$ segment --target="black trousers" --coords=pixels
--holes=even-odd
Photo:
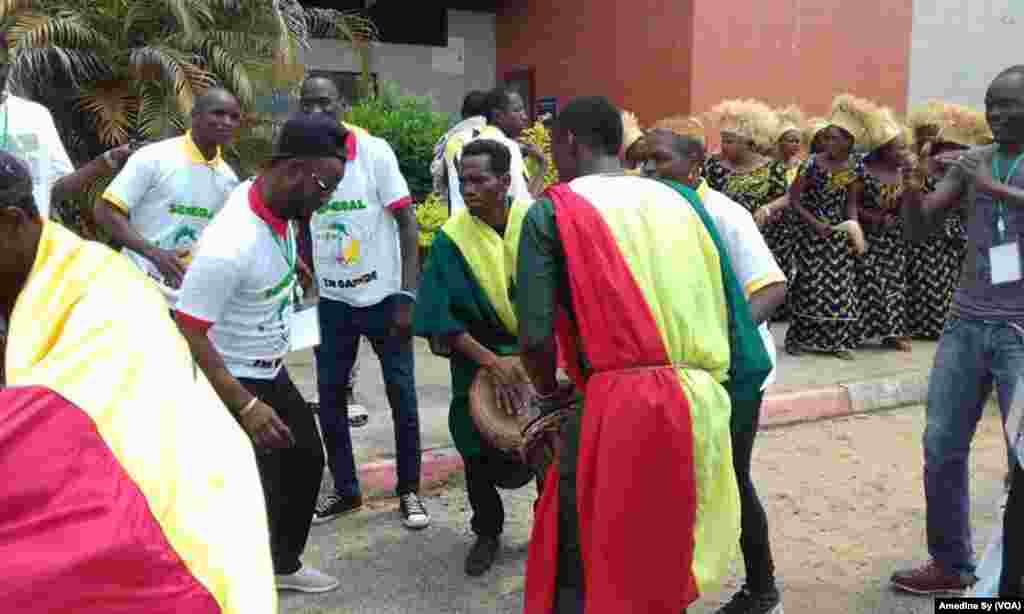
[[[561,428],[562,448],[557,469],[558,485],[558,545],[555,614],[578,614],[583,612],[584,587],[578,525],[576,494],[576,476],[579,448],[580,414],[574,411]]]
[[[1024,598],[1024,584],[1021,579],[1024,574],[1024,528],[1020,521],[1024,514],[1024,470],[1015,458],[1012,464],[1011,484],[1004,515],[1002,568],[999,589],[999,598]]]
[[[741,424],[734,420],[730,430],[732,442],[733,462],[740,496],[741,510],[741,532],[740,543],[745,566],[747,588],[754,593],[762,593],[775,589],[774,565],[771,553],[767,517],[751,479],[751,462],[754,443],[759,426],[760,408],[763,394],[754,401],[734,401],[733,416],[752,416],[752,421]]]
[[[291,574],[301,569],[300,557],[306,545],[325,463],[321,440],[312,412],[283,367],[274,380],[244,379],[239,380],[246,389],[272,408],[291,431],[296,443],[293,447],[269,451],[257,450],[257,461],[266,500],[271,545],[275,574]]]
[[[473,514],[471,525],[473,531],[476,535],[486,537],[496,537],[502,534],[505,516],[503,504],[498,488],[499,484],[520,483],[532,477],[530,467],[482,442],[482,451],[480,455],[464,458],[464,463],[469,501]]]

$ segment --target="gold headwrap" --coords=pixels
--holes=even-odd
[[[869,116],[877,107],[868,100],[848,94],[840,94],[833,99],[831,113],[828,119],[829,125],[841,128],[853,136],[855,143],[863,144],[868,137]]]
[[[706,144],[706,136],[705,129],[701,121],[695,117],[689,116],[677,115],[661,119],[652,126],[651,130],[665,130],[677,135],[699,139],[702,144]]]
[[[934,127],[939,131],[934,140],[969,147],[992,143],[992,134],[983,113],[962,105],[932,100],[912,110],[908,122],[915,133],[925,127]]]
[[[721,132],[728,132],[753,141],[756,147],[763,149],[767,149],[773,146],[776,141],[778,126],[778,119],[770,107],[759,101],[751,99],[734,99],[722,101],[714,107],[707,115]]]
[[[802,127],[805,121],[804,115],[800,108],[794,104],[786,107],[775,110],[778,123],[775,139],[776,142],[782,139],[785,134],[791,131],[802,132]]]
[[[904,134],[904,128],[895,117],[890,108],[875,108],[866,115],[867,123],[867,134],[864,144],[869,151],[877,150]]]

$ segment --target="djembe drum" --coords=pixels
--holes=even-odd
[[[524,412],[511,417],[498,403],[498,383],[494,376],[484,369],[480,369],[471,385],[469,393],[469,408],[471,417],[482,438],[499,454],[503,470],[498,472],[497,486],[507,489],[515,489],[524,486],[535,476],[529,465],[524,463],[519,451],[522,446],[522,431],[530,418]],[[533,386],[527,381],[520,383],[522,395],[528,399],[533,396]]]

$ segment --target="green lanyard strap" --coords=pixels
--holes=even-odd
[[[1006,174],[1001,173],[1004,163],[1001,152],[997,149],[992,159],[992,175],[994,179],[1004,184],[1008,184],[1016,172],[1018,166],[1024,158],[1024,153],[1020,154],[1012,161]],[[1004,201],[1000,200],[995,202],[994,229],[996,243],[1002,243],[1005,241],[1006,229],[1006,205]]]
[[[297,251],[295,247],[295,243],[294,230],[290,222],[287,225],[284,243],[280,240],[271,227],[271,236],[280,249],[284,260],[289,269],[288,277],[294,278],[296,270]]]

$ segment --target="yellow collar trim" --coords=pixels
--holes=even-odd
[[[218,145],[216,153],[213,159],[207,160],[197,146],[192,138],[190,130],[185,133],[183,141],[183,148],[190,161],[197,164],[205,164],[211,166],[215,166],[219,164],[223,161],[222,154],[222,148]]]

